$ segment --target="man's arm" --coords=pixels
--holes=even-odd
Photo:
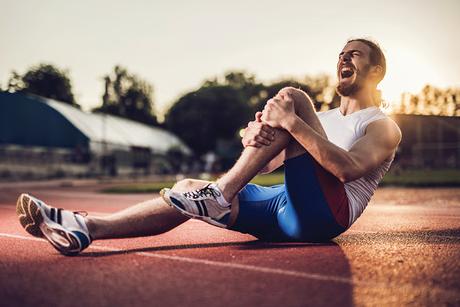
[[[401,132],[395,123],[391,119],[378,120],[368,125],[365,135],[357,141],[349,151],[343,149],[330,142],[315,131],[297,115],[293,115],[286,121],[285,128],[315,159],[317,162],[343,182],[351,181],[359,178],[363,176],[380,165],[384,160],[392,155],[397,147],[401,139]]]

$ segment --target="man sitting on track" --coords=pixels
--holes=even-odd
[[[17,201],[17,212],[22,226],[32,235],[46,238],[57,250],[66,255],[78,254],[94,240],[155,235],[163,233],[183,223],[190,217],[200,219],[214,225],[232,230],[251,234],[263,240],[320,242],[330,240],[342,233],[352,225],[364,210],[383,176],[388,171],[401,138],[401,133],[397,125],[380,110],[380,100],[376,86],[385,76],[386,66],[385,58],[379,46],[367,39],[354,39],[347,42],[339,56],[337,67],[338,82],[337,91],[341,97],[340,107],[316,114],[310,97],[302,91],[292,88],[282,89],[277,96],[268,101],[263,111],[256,114],[255,121],[249,123],[242,141],[245,148],[236,164],[221,178],[214,183],[190,179],[181,180],[171,189],[161,190],[162,197],[135,205],[119,212],[104,217],[84,216],[70,211],[54,208],[27,194],[22,194]],[[270,172],[284,163],[285,169],[285,184],[269,187],[248,184],[251,179],[260,172]]]

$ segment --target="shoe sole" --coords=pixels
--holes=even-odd
[[[44,220],[40,209],[36,203],[26,194],[21,194],[18,199],[16,205],[16,212],[19,218],[19,222],[26,231],[33,236],[42,238],[44,236],[40,228],[40,226]]]
[[[76,238],[71,232],[65,231],[59,228],[49,226],[45,223],[41,223],[41,229],[45,237],[57,251],[66,256],[75,256],[81,252],[81,246],[79,242]]]
[[[18,215],[20,223],[27,232],[33,236],[47,239],[55,249],[64,255],[71,256],[78,254],[80,251],[80,245],[74,235],[58,227],[62,226],[51,221],[47,223],[42,215],[40,207],[35,202],[35,201],[26,194],[21,194],[17,201],[16,208],[16,212]]]
[[[227,225],[219,223],[210,217],[203,216],[199,215],[196,215],[185,210],[170,201],[169,197],[165,195],[166,191],[165,192],[163,188],[160,192],[160,194],[163,200],[170,206],[178,210],[184,215],[190,218],[197,219],[201,220],[209,224],[222,228],[227,228]]]

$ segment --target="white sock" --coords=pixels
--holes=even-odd
[[[89,233],[84,217],[79,214],[76,214],[72,212],[67,210],[63,210],[61,213],[62,217],[62,223],[63,227],[64,227],[77,230],[82,230],[87,233]]]
[[[220,195],[215,197],[219,205],[225,208],[226,208],[232,205],[228,202],[224,197],[222,192],[219,187],[218,187],[216,183],[213,183],[209,186],[212,188],[218,191]]]

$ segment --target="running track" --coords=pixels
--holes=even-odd
[[[45,241],[31,237],[19,226],[14,210],[15,200],[20,191],[27,191],[56,206],[72,209],[86,210],[93,214],[106,214],[156,195],[108,195],[96,193],[101,186],[91,183],[81,183],[67,187],[55,182],[50,184],[0,184],[0,306],[7,306],[208,306],[341,306],[460,305],[460,189],[379,189],[372,202],[358,222],[347,232],[329,244],[281,243],[272,244],[259,242],[250,236],[219,229],[197,221],[189,221],[173,231],[156,237],[101,241],[96,242],[78,257],[62,257]]]

